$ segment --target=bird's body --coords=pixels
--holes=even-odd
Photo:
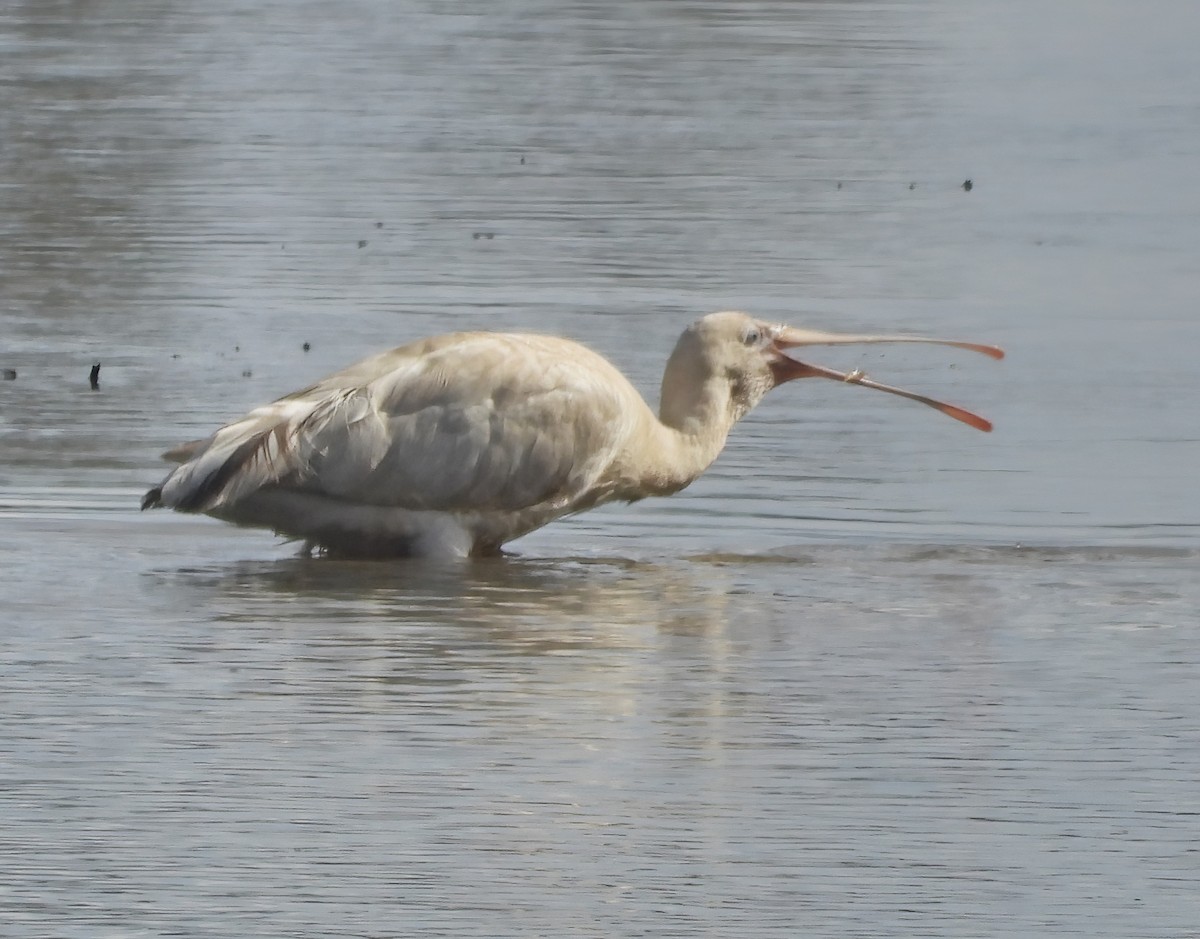
[[[783,356],[784,346],[831,342],[884,341],[888,337],[839,337],[759,323],[742,313],[706,316],[683,333],[664,374],[660,412],[657,417],[627,379],[605,359],[580,344],[556,336],[475,332],[450,334],[416,342],[361,361],[309,387],[253,411],[204,440],[186,444],[166,456],[182,463],[143,499],[143,508],[161,505],[275,531],[336,554],[363,556],[432,555],[474,556],[497,553],[504,544],[557,518],[610,502],[674,493],[699,476],[721,452],[730,428],[775,384],[809,375],[839,378],[916,398],[986,430],[986,422],[956,408],[872,383],[860,374],[842,375]],[[997,355],[989,347],[952,343]]]

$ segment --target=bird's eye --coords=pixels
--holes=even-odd
[[[744,332],[743,339],[744,344],[748,346],[754,346],[760,343],[762,337],[761,330],[756,327],[750,327]]]

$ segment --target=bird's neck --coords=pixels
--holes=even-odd
[[[666,495],[686,487],[707,469],[721,452],[734,421],[729,403],[728,384],[714,381],[699,394],[693,397],[686,408],[673,407],[665,398],[659,418],[648,415],[638,449],[643,455],[639,475],[639,485],[647,495]]]

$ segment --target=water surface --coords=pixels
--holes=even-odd
[[[107,0],[13,5],[0,19],[8,104],[0,118],[0,366],[18,374],[0,383],[0,790],[6,822],[0,848],[6,934],[23,937],[515,935],[1188,936],[1198,920],[1199,715],[1196,706],[1198,390],[1192,375],[1199,195],[1188,183],[1199,150],[1192,6],[1005,2],[382,3],[310,4]],[[467,565],[359,564],[300,559],[271,535],[135,507],[164,470],[156,454],[368,352],[451,328],[539,329],[569,334],[611,356],[651,398],[674,336],[696,315],[729,306],[820,328],[956,335],[1007,346],[1005,363],[921,347],[822,354],[819,360],[959,402],[996,420],[986,437],[906,402],[824,382],[784,387],[743,423],[713,471],[678,497],[566,519],[515,544],[516,558]]]

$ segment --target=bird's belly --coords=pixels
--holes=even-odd
[[[540,507],[514,512],[416,510],[352,502],[309,491],[266,487],[210,514],[223,520],[246,526],[268,528],[290,539],[301,540],[332,555],[356,557],[466,557],[498,554],[503,544],[541,526],[565,512],[562,508]]]
[[[355,557],[466,557],[476,554],[476,537],[471,520],[449,512],[412,510],[367,504],[332,498],[316,493],[278,488],[264,488],[236,502],[210,513],[223,520],[246,526],[268,528],[292,540],[301,540],[332,555]]]

